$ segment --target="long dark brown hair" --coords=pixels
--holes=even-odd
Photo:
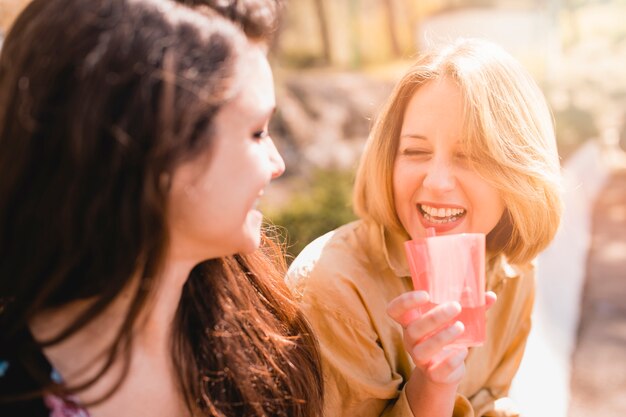
[[[169,179],[178,165],[210,150],[214,115],[235,93],[232,80],[241,55],[247,46],[244,34],[226,19],[182,7],[165,0],[34,0],[19,16],[6,39],[0,58],[0,344],[21,352],[33,352],[68,339],[105,310],[137,275],[141,281],[119,334],[109,350],[108,360],[99,375],[107,371],[117,357],[129,357],[135,324],[152,294],[168,241],[166,222]],[[193,414],[216,416],[313,416],[321,414],[322,383],[317,346],[306,321],[293,302],[283,282],[284,262],[280,248],[266,237],[256,253],[209,260],[196,266],[185,285],[174,324],[172,352],[179,388]],[[50,340],[34,342],[27,335],[29,321],[42,312],[77,300],[93,300],[89,308]],[[25,368],[40,381],[41,388],[63,393],[79,391],[95,382],[98,376],[77,387],[55,386],[26,354],[22,354]]]

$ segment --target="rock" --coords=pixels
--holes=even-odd
[[[287,165],[286,176],[307,174],[312,168],[336,168],[351,169],[355,167],[370,129],[372,120],[379,108],[391,91],[394,82],[381,80],[359,73],[308,72],[289,75],[279,85],[277,96],[277,113],[272,120],[270,131]]]

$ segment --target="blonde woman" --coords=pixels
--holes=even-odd
[[[288,282],[317,333],[321,346],[325,383],[325,416],[517,416],[507,392],[521,360],[530,326],[534,292],[533,258],[551,241],[557,229],[561,214],[559,161],[549,109],[539,88],[518,62],[497,46],[480,40],[460,40],[445,48],[422,55],[396,86],[374,126],[359,166],[354,193],[355,210],[361,219],[318,238],[300,254],[289,269]],[[406,313],[427,301],[427,294],[413,290],[403,247],[405,240],[423,237],[430,226],[440,234],[479,232],[487,234],[487,304],[492,306],[487,313],[487,341],[481,348],[449,350],[443,349],[463,332],[462,324],[454,319],[461,309],[457,303],[443,304],[408,322],[401,320]],[[432,337],[424,337],[439,328]]]

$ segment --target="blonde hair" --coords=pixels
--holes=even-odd
[[[499,190],[506,206],[505,213],[498,224],[487,237],[487,247],[491,254],[504,253],[510,262],[520,264],[532,260],[553,238],[558,228],[562,210],[559,160],[551,114],[543,95],[533,79],[515,59],[495,44],[479,39],[460,39],[447,47],[421,55],[398,83],[376,119],[358,168],[353,198],[356,215],[397,232],[406,233],[396,213],[393,197],[392,174],[405,110],[410,99],[421,86],[432,80],[448,77],[456,82],[465,100],[464,140],[463,145],[476,171],[487,181]]]

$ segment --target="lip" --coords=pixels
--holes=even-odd
[[[437,234],[442,234],[450,231],[460,226],[465,220],[466,214],[454,221],[442,224],[436,223],[431,222],[425,218],[420,208],[421,205],[425,205],[437,208],[452,209],[464,209],[467,214],[467,209],[462,206],[454,204],[445,204],[424,201],[416,203],[416,210],[417,210],[419,219],[424,229],[433,228]]]
[[[251,206],[252,210],[261,212],[260,211],[259,208],[258,208],[265,193],[265,188],[267,185],[263,187],[256,196]]]

